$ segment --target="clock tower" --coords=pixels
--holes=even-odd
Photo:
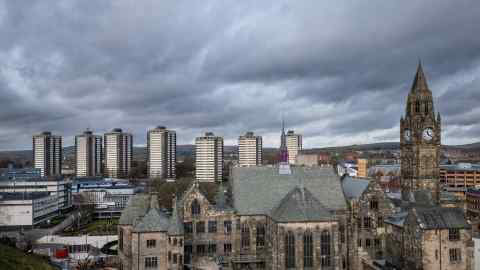
[[[439,179],[439,164],[441,141],[441,123],[440,114],[435,115],[432,93],[428,87],[427,82],[420,62],[409,94],[407,100],[405,115],[400,121],[400,138],[401,160],[401,178],[402,200],[413,202],[415,198],[414,194],[418,191],[427,191],[432,195],[433,202],[438,203],[440,194]]]

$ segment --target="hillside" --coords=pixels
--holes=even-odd
[[[0,244],[0,268],[4,270],[54,270],[58,269],[52,266],[51,266],[45,258],[41,256],[32,254],[24,254],[21,250]]]

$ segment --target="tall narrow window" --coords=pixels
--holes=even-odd
[[[415,103],[415,112],[419,113],[420,111],[420,103],[421,102],[417,101]]]
[[[248,249],[250,246],[250,232],[249,227],[247,223],[243,223],[241,226],[241,245],[242,249]]]
[[[286,235],[285,238],[285,248],[286,254],[285,258],[286,260],[285,262],[286,268],[295,268],[295,237],[293,233],[289,231]]]
[[[196,198],[195,201],[194,199],[191,205],[191,212],[192,216],[195,216],[200,215],[200,205],[197,200]]]
[[[265,243],[265,225],[262,223],[257,223],[256,228],[256,246],[259,247],[264,247]]]
[[[325,230],[321,234],[320,250],[321,260],[321,266],[331,266],[331,237],[329,232]]]
[[[303,260],[304,266],[304,268],[308,268],[313,267],[313,242],[312,233],[310,232],[305,232],[303,236],[304,252]]]

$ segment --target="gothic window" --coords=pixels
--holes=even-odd
[[[455,248],[453,249],[449,249],[449,255],[451,264],[452,263],[460,262],[461,260],[461,250],[459,248]]]
[[[157,268],[158,264],[158,258],[156,257],[146,257],[144,262],[145,268]]]
[[[250,234],[249,227],[247,223],[243,223],[241,229],[241,245],[242,249],[248,249],[250,246]]]
[[[196,233],[205,233],[205,222],[201,221],[200,221],[196,223]]]
[[[325,230],[326,231],[322,231],[320,239],[320,248],[321,262],[321,266],[331,266],[331,237],[329,232]]]
[[[194,232],[193,231],[192,222],[188,222],[184,223],[184,230],[186,234],[190,234]]]
[[[382,228],[383,226],[383,218],[382,216],[378,216],[377,219],[377,228]]]
[[[200,205],[197,199],[195,199],[191,204],[191,212],[192,216],[196,216],[200,215],[201,210],[200,209]]]
[[[119,248],[122,252],[123,250],[123,229],[120,228],[119,238],[118,242],[119,244]]]
[[[452,241],[456,241],[460,240],[460,230],[456,228],[450,228],[449,231],[449,240]]]
[[[340,242],[343,243],[345,242],[345,227],[342,225],[339,226]]]
[[[216,233],[217,231],[217,221],[208,221],[208,232],[211,233]]]
[[[148,239],[146,242],[147,249],[148,248],[154,248],[156,245],[156,240],[154,239]]]
[[[232,221],[228,220],[226,221],[224,221],[224,233],[226,234],[230,234],[232,230]]]
[[[371,228],[371,218],[369,217],[364,217],[363,220],[363,227],[366,228]]]
[[[308,268],[313,267],[313,240],[312,233],[308,231],[306,232],[305,232],[303,236],[304,252],[304,256],[303,260],[304,264],[304,268]]]
[[[293,233],[289,231],[286,235],[285,238],[285,250],[286,254],[285,259],[286,259],[285,264],[286,268],[295,268],[295,237]]]
[[[371,200],[370,201],[370,209],[373,210],[378,210],[378,200],[374,199],[373,199]]]
[[[259,247],[263,247],[265,244],[265,225],[261,223],[257,223],[256,228],[256,246]]]
[[[415,112],[418,113],[420,112],[420,103],[421,102],[417,101],[415,103]]]
[[[424,110],[425,114],[428,114],[429,112],[429,104],[427,101],[424,105]]]

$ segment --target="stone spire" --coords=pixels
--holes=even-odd
[[[286,142],[285,125],[283,117],[282,118],[282,125],[281,142],[279,152],[279,162],[282,163],[288,163],[288,152]]]
[[[412,85],[411,92],[412,93],[417,93],[421,91],[430,91],[428,87],[427,82],[422,66],[421,61],[419,61],[415,77]]]

